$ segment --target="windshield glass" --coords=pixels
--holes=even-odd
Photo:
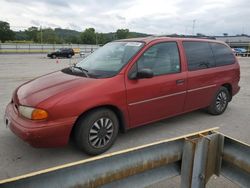
[[[90,77],[101,78],[111,77],[115,75],[121,70],[123,66],[127,64],[130,59],[142,48],[144,43],[138,42],[112,42],[103,46],[87,57],[80,62],[76,64],[77,67],[81,67],[82,69],[87,70]]]

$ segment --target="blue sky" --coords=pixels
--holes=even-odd
[[[22,30],[28,27],[33,26],[51,27],[53,28],[58,27],[78,30],[81,31],[89,27],[93,27],[99,32],[110,32],[115,31],[120,28],[127,28],[132,31],[154,34],[170,34],[174,33],[183,34],[192,34],[193,30],[193,19],[195,23],[194,33],[203,33],[209,35],[222,35],[222,33],[227,33],[231,35],[244,33],[250,35],[250,25],[249,21],[250,15],[250,8],[248,0],[195,0],[191,1],[179,0],[172,1],[164,0],[70,0],[42,0],[38,1],[30,0],[0,0],[0,20],[9,22],[13,30]]]

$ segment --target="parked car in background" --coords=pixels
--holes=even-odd
[[[222,42],[213,40],[182,38],[153,37],[152,38],[130,39],[120,40],[106,44],[75,65],[34,79],[18,87],[13,93],[11,101],[6,108],[5,117],[6,125],[17,135],[32,145],[38,147],[53,147],[66,145],[71,137],[73,138],[80,149],[89,154],[94,155],[102,153],[111,147],[115,141],[119,130],[123,131],[153,122],[199,109],[206,109],[211,115],[219,115],[223,113],[234,96],[239,90],[240,71],[238,62],[229,46]]]
[[[247,50],[244,48],[233,48],[232,50],[234,51],[235,55],[240,56],[247,56]]]
[[[80,55],[81,58],[85,58],[93,52],[88,52],[80,51],[79,55]]]
[[[71,48],[61,48],[53,52],[48,53],[47,56],[47,57],[54,58],[52,59],[59,57],[70,58],[75,55],[74,50]]]

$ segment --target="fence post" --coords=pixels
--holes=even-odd
[[[187,140],[186,140],[184,144],[183,151],[181,167],[181,188],[191,188],[192,178],[193,162],[194,158],[195,144],[194,142]]]
[[[181,188],[204,188],[210,177],[214,174],[218,175],[220,170],[221,164],[221,157],[222,149],[221,145],[223,144],[224,140],[221,135],[217,134],[207,135],[208,136],[200,135],[201,137],[190,139],[186,139],[184,146],[182,158],[181,173]]]

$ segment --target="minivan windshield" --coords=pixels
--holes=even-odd
[[[140,42],[128,42],[122,41],[124,42],[112,42],[105,45],[97,50],[75,65],[76,67],[81,68],[84,70],[86,70],[89,77],[100,78],[104,78],[111,77],[119,73],[119,72],[129,61],[144,45],[144,43]]]

